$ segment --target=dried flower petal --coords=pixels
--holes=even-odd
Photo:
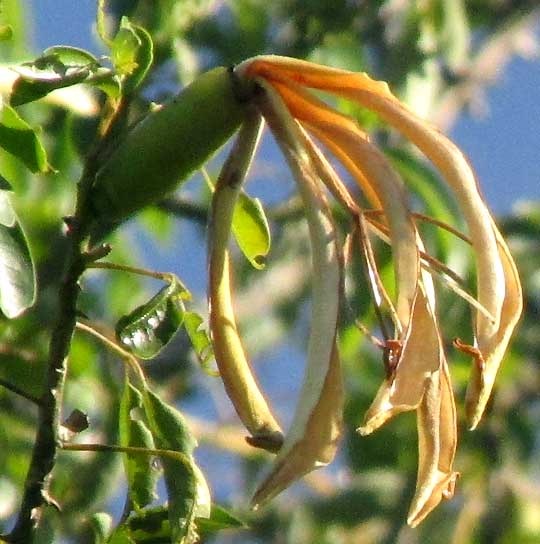
[[[456,412],[448,368],[445,360],[442,360],[440,369],[431,376],[425,394],[419,407],[417,417],[419,453],[418,475],[415,495],[411,504],[407,520],[408,524],[415,527],[438,505],[443,498],[448,499],[452,498],[456,481],[459,474],[452,469],[457,443]]]
[[[423,398],[427,383],[439,369],[444,356],[441,340],[439,336],[436,322],[424,291],[420,288],[417,294],[410,323],[407,328],[400,356],[394,373],[384,381],[369,409],[366,413],[363,426],[358,429],[363,436],[371,433],[382,425],[389,419],[400,412],[413,410],[418,407]]]
[[[471,376],[466,396],[466,413],[470,429],[474,430],[480,421],[491,393],[499,366],[513,331],[521,314],[523,303],[521,286],[517,270],[508,248],[501,235],[494,227],[497,238],[498,249],[505,273],[505,296],[499,326],[495,334],[487,338],[483,337],[478,337],[478,348],[483,357],[483,366],[480,370],[476,364],[472,366]]]
[[[312,249],[313,277],[313,297],[312,322],[308,350],[308,358],[303,385],[290,429],[269,473],[256,492],[252,502],[255,507],[273,497],[297,479],[316,468],[328,464],[334,457],[342,427],[343,390],[340,365],[336,345],[336,334],[341,284],[341,264],[338,251],[333,220],[324,195],[318,184],[317,174],[308,156],[299,144],[300,138],[299,128],[282,103],[277,94],[269,89],[258,98],[258,104],[277,140],[293,173],[305,207]]]

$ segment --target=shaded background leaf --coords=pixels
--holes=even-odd
[[[3,313],[9,318],[15,318],[34,304],[36,293],[35,277],[34,268],[27,241],[11,204],[9,195],[5,190],[0,190],[0,307]]]
[[[7,105],[0,103],[1,108],[0,113],[0,147],[17,158],[33,173],[40,172],[46,172],[49,168],[45,150],[37,134],[18,114],[14,109]]]
[[[241,192],[235,207],[233,215],[232,230],[237,243],[242,252],[251,264],[257,269],[264,269],[265,258],[269,251],[271,242],[268,222],[263,208],[259,199],[249,197],[246,193]]]

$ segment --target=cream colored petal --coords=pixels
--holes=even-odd
[[[420,273],[419,256],[416,241],[416,229],[407,206],[402,181],[382,152],[365,140],[359,139],[345,127],[338,125],[314,125],[308,120],[303,124],[334,152],[336,156],[354,178],[358,168],[368,180],[379,198],[389,227],[392,249],[394,256],[397,291],[397,312],[403,331],[407,328],[415,295],[418,278]]]
[[[477,263],[477,297],[480,304],[487,312],[476,311],[475,328],[476,343],[484,362],[481,369],[474,363],[467,399],[467,412],[471,430],[477,426],[488,401],[495,377],[508,343],[522,310],[521,286],[514,262],[484,203],[471,168],[461,152],[452,142],[434,128],[417,117],[393,97],[389,98],[388,93],[361,89],[341,89],[334,88],[332,92],[351,99],[375,111],[417,145],[439,169],[453,190],[466,220]]]
[[[367,230],[368,226],[363,213],[350,191],[339,177],[336,171],[310,137],[308,133],[301,127],[302,144],[316,168],[318,174],[322,182],[335,198],[352,217],[356,224],[357,233],[365,260],[367,274],[375,304],[380,307],[384,302],[387,306],[397,330],[401,330],[401,325],[392,301],[383,284],[378,272],[376,261]],[[353,238],[348,237],[349,241]]]
[[[365,134],[351,118],[332,111],[327,105],[308,95],[297,84],[315,86],[327,78],[333,80],[357,75],[342,71],[330,69],[302,61],[280,57],[259,57],[238,65],[235,71],[241,77],[264,77],[272,87],[276,89],[293,115],[331,150],[349,171],[376,207],[381,203],[389,224],[395,258],[398,289],[397,312],[403,329],[407,326],[416,288],[416,282],[419,275],[419,261],[415,243],[416,231],[407,206],[402,181],[383,154],[374,146],[367,142]],[[381,90],[384,86],[375,81],[372,88]]]
[[[343,392],[343,384],[339,359],[336,345],[334,345],[326,378],[316,403],[311,409],[307,420],[303,423],[302,432],[297,434],[294,439],[287,437],[282,451],[278,453],[270,472],[257,488],[252,500],[252,504],[254,508],[266,502],[288,487],[292,483],[313,470],[329,464],[334,458],[342,430]]]
[[[447,365],[444,359],[439,371],[432,375],[417,413],[419,458],[417,483],[415,495],[412,501],[407,520],[409,525],[415,527],[439,504],[442,499],[449,499],[453,496],[455,484],[459,474],[453,471],[453,465],[457,442],[456,413],[453,393]]]
[[[507,246],[498,230],[494,227],[498,243],[498,250],[504,267],[506,284],[504,301],[499,326],[496,334],[489,337],[478,337],[478,347],[483,359],[482,365],[473,364],[470,380],[466,396],[466,413],[470,429],[475,429],[481,418],[491,393],[499,366],[512,334],[521,314],[523,304],[522,291],[517,269]]]
[[[232,226],[233,210],[241,188],[241,183],[249,166],[250,158],[250,146],[255,147],[260,127],[260,120],[247,120],[241,129],[235,146],[217,181],[213,197],[209,233],[209,280],[210,326],[216,360],[225,388],[241,420],[252,435],[249,440],[252,445],[275,451],[281,446],[283,439],[280,427],[273,416],[252,372],[241,342],[236,323],[231,292],[230,268],[229,255],[227,249]]]
[[[333,220],[313,165],[304,149],[300,146],[301,136],[298,127],[275,92],[266,86],[266,92],[258,96],[257,102],[279,144],[292,171],[303,201],[311,239],[313,275],[312,319],[304,381],[291,426],[286,435],[285,441],[274,462],[269,474],[260,485],[252,501],[255,507],[273,497],[294,481],[312,470],[330,462],[334,457],[342,425],[343,390],[340,366],[335,343],[341,285],[341,266]]]
[[[476,340],[484,359],[490,358],[490,368],[498,367],[509,337],[521,310],[520,305],[515,303],[515,293],[506,293],[506,289],[519,284],[512,272],[513,264],[506,264],[502,261],[508,258],[499,250],[497,239],[498,235],[490,215],[483,201],[470,166],[458,148],[449,140],[435,129],[418,118],[395,99],[390,99],[386,96],[360,90],[348,90],[342,93],[335,90],[338,94],[350,98],[375,111],[417,145],[440,170],[452,188],[466,220],[477,263],[477,297],[479,302],[494,319],[488,318],[484,312],[476,312]],[[503,312],[512,312],[513,315],[503,316]]]

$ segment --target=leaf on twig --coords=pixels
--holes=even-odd
[[[143,359],[149,359],[154,357],[169,343],[184,321],[185,310],[183,300],[189,296],[185,288],[177,278],[173,277],[169,285],[165,286],[145,304],[137,308],[128,315],[121,318],[116,325],[116,334],[119,342],[136,356]]]
[[[126,447],[137,447],[154,448],[153,436],[143,419],[143,396],[138,390],[126,379],[120,404],[119,421],[119,433],[120,445]],[[156,497],[156,488],[158,473],[151,457],[138,454],[123,453],[125,471],[127,476],[129,498],[136,509],[144,507],[151,503]]]

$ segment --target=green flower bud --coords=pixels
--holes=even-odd
[[[118,224],[142,208],[159,200],[173,190],[195,170],[203,164],[228,140],[243,121],[244,109],[233,88],[233,76],[226,68],[220,67],[203,74],[189,85],[170,103],[150,114],[133,129],[114,151],[97,174],[90,198],[97,222],[102,225]]]

